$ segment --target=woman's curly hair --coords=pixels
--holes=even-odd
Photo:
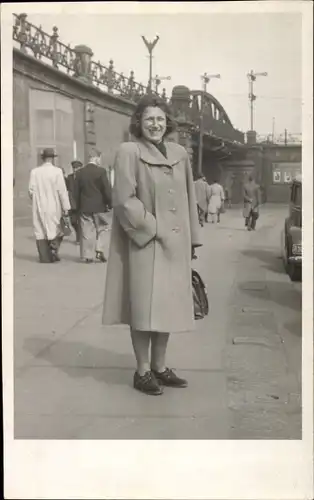
[[[151,94],[147,94],[142,97],[138,103],[134,112],[132,116],[129,128],[129,132],[135,137],[138,138],[142,137],[141,121],[144,110],[148,107],[158,107],[164,111],[166,116],[166,121],[167,125],[164,137],[172,133],[176,128],[176,122],[175,122],[170,108],[166,102],[162,98],[157,95]]]

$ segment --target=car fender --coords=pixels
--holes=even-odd
[[[291,226],[289,232],[291,243],[294,244],[294,243],[298,244],[302,243],[302,229],[299,227],[295,226]]]

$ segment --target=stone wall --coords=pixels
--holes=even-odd
[[[63,156],[67,160],[61,165],[67,173],[71,170],[70,162],[74,155],[86,163],[89,149],[94,144],[102,151],[105,168],[112,165],[114,154],[119,144],[128,138],[128,131],[129,120],[134,108],[134,103],[120,97],[105,93],[90,84],[70,76],[14,48],[13,57],[13,131],[14,162],[13,169],[15,182],[14,193],[14,217],[28,217],[30,213],[30,202],[28,196],[28,183],[30,170],[38,164],[38,151],[34,147],[34,118],[32,119],[33,110],[30,96],[35,95],[43,91],[58,96],[71,103],[72,115],[71,121],[73,130],[69,134],[68,144],[59,146],[61,150],[67,149]],[[92,113],[86,111],[90,108],[94,109]],[[54,144],[45,144],[45,146],[54,146]]]

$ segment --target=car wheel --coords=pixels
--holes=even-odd
[[[301,281],[302,279],[302,267],[299,265],[294,264],[296,263],[290,262],[289,262],[287,267],[287,271],[291,281]]]

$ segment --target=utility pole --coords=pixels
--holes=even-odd
[[[275,140],[275,117],[273,117],[272,122],[272,141],[274,144]]]
[[[250,112],[250,130],[252,131],[254,130],[253,126],[254,126],[253,116],[254,112],[254,106],[253,104],[257,97],[254,95],[253,86],[257,76],[268,76],[267,72],[254,73],[252,69],[251,72],[247,74],[248,79],[249,83],[249,92]]]
[[[198,162],[197,171],[198,175],[202,175],[203,148],[204,125],[204,95],[206,94],[207,90],[207,85],[210,81],[211,78],[221,78],[221,74],[211,75],[207,75],[207,72],[200,76],[203,81],[203,89],[201,93],[200,119],[200,134],[199,138],[198,157]]]
[[[148,90],[149,94],[152,90],[152,61],[153,55],[152,57],[153,50],[155,47],[159,39],[159,37],[157,34],[154,40],[155,41],[150,42],[144,37],[146,36],[142,36],[142,38],[148,50],[149,54],[149,73]]]
[[[157,75],[156,75],[154,79],[155,87],[155,92],[158,93],[158,88],[161,82],[167,80],[171,80],[171,76],[162,77]]]

